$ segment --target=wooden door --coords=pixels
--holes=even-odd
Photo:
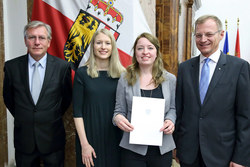
[[[160,42],[161,46],[161,52],[163,57],[164,65],[165,69],[172,73],[176,75],[177,74],[178,64],[178,24],[179,18],[179,1],[177,0],[156,0],[156,35],[158,38]]]
[[[5,60],[4,49],[4,34],[3,15],[3,0],[0,0],[0,40],[0,166],[4,166],[8,161],[7,136],[7,118],[6,107],[5,107],[2,94],[3,94],[3,90],[2,89],[3,85],[3,81],[4,75],[3,68]]]

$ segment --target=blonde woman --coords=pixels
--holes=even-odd
[[[76,139],[76,161],[77,167],[80,167],[84,166],[89,167],[93,166],[98,167],[119,167],[120,159],[119,141],[121,137],[121,131],[112,125],[112,119],[115,102],[116,89],[119,77],[125,69],[120,62],[115,39],[108,29],[102,29],[94,33],[90,48],[90,57],[84,66],[78,69],[75,75],[73,91],[74,120],[77,132]]]

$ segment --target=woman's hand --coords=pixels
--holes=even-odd
[[[166,119],[164,122],[164,124],[162,128],[159,130],[162,131],[165,133],[163,134],[172,134],[174,131],[175,127],[174,123],[170,120]]]
[[[130,132],[133,131],[134,128],[131,124],[123,115],[119,114],[115,116],[114,120],[117,126],[122,130],[126,132]]]
[[[86,167],[90,167],[95,165],[94,164],[92,156],[95,158],[96,158],[96,154],[93,148],[90,144],[85,144],[87,145],[82,146],[82,163],[85,164]]]

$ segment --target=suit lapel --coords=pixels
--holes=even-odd
[[[162,87],[162,89],[163,97],[167,97],[168,93],[170,93],[169,90],[170,90],[169,85],[170,87],[169,83],[169,79],[166,79],[165,81],[161,83]],[[169,78],[166,76],[169,74],[167,72],[163,72],[165,73],[164,76],[165,78]]]
[[[48,84],[52,78],[54,69],[56,68],[54,64],[53,66],[54,58],[54,57],[48,54],[47,55],[47,61],[45,73],[44,80],[40,94],[38,101],[39,102],[40,97],[44,94],[44,90],[45,91]]]
[[[199,87],[199,74],[200,56],[197,57],[193,59],[195,60],[191,63],[192,68],[191,66],[191,76],[192,82],[194,86],[195,93],[198,101],[200,102],[200,98]]]
[[[28,63],[28,55],[24,56],[24,57],[20,63],[20,71],[23,71],[23,77],[22,75],[24,86],[25,84],[25,89],[28,96],[29,94],[29,98],[33,103],[33,99],[30,91],[29,78]]]
[[[225,56],[222,52],[221,54],[217,64],[213,75],[208,88],[207,93],[204,100],[204,105],[212,93],[216,85],[224,72],[226,68],[226,57],[227,59],[226,54]]]
[[[137,73],[137,79],[136,83],[132,86],[133,96],[141,96],[140,89],[140,77]]]

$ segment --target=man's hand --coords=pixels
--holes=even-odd
[[[231,161],[230,164],[230,166],[228,167],[245,167],[239,164],[237,164]]]

